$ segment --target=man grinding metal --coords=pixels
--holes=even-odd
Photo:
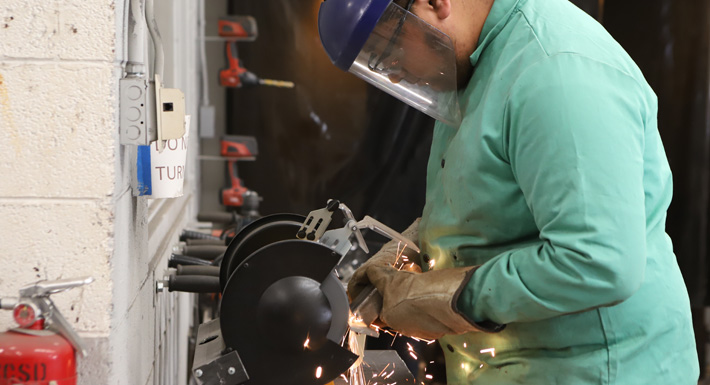
[[[333,63],[437,119],[427,170],[426,205],[420,219],[403,233],[419,244],[422,273],[393,269],[398,244],[388,243],[356,272],[347,288],[352,299],[371,282],[384,297],[380,322],[404,335],[439,340],[446,357],[448,384],[696,385],[699,373],[688,295],[664,224],[672,193],[671,174],[657,127],[657,98],[635,63],[598,23],[566,0],[326,0],[321,4],[318,23],[322,43]]]

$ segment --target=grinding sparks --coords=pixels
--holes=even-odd
[[[322,368],[320,365],[318,368],[317,366],[316,373],[316,378],[320,378],[322,374]]]
[[[490,348],[486,349],[480,350],[481,355],[482,354],[486,353],[490,353],[492,357],[495,357],[495,348]]]
[[[404,263],[407,259],[407,257],[402,255],[405,250],[406,246],[406,244],[402,245],[402,242],[400,241],[397,246],[397,252],[395,261],[392,266],[401,270],[405,263]],[[398,268],[398,263],[401,257],[403,261]],[[402,246],[401,250],[400,251],[400,246]]]
[[[433,269],[436,263],[437,262],[433,259],[431,259],[428,264],[429,264],[429,268],[430,270]]]
[[[416,355],[412,346],[410,343],[407,343],[408,348],[410,356],[412,356],[416,361],[418,358],[418,356]]]
[[[421,338],[413,337],[409,337],[412,338],[414,340],[418,341],[422,341],[426,343],[427,345],[431,344],[437,340],[429,340]]]
[[[346,378],[346,382],[352,385],[366,385],[366,383],[362,366],[364,362],[362,359],[364,356],[364,352],[365,336],[351,331],[348,334],[348,347],[350,351],[360,357],[350,369],[348,374],[349,380],[348,382]]]
[[[350,317],[349,318],[349,324],[358,323],[364,323],[363,319],[362,318],[351,313]]]
[[[395,364],[389,363],[378,373],[373,373],[372,380],[368,381],[366,385],[376,385],[380,384],[385,385],[395,385],[397,382],[382,384],[378,379],[382,380],[386,380],[390,378],[395,372],[394,368]],[[393,368],[389,373],[387,370],[390,366],[391,364]]]

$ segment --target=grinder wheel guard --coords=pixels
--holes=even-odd
[[[226,250],[221,264],[220,273],[220,285],[223,292],[229,278],[234,271],[242,262],[254,252],[263,247],[274,242],[290,239],[296,239],[296,234],[301,225],[306,220],[305,216],[294,214],[285,213],[281,214],[275,214],[262,217],[254,221],[242,229],[229,244]]]
[[[352,365],[358,357],[339,345],[347,332],[348,302],[344,288],[332,271],[341,257],[323,244],[295,239],[296,226],[286,240],[273,241],[246,256],[236,254],[228,257],[236,263],[224,288],[220,305],[220,327],[226,347],[237,351],[250,378],[244,385],[319,385],[331,382]],[[249,229],[242,239],[272,239],[284,229],[268,220]]]

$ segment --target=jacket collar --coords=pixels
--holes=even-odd
[[[475,67],[482,53],[491,42],[496,38],[499,33],[507,23],[512,13],[520,7],[526,0],[495,0],[488,16],[485,22],[478,41],[478,45],[476,49],[470,57],[471,64]]]

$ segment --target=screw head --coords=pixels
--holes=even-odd
[[[236,369],[233,367],[229,367],[227,372],[228,372],[229,375],[234,375],[236,373]]]
[[[199,378],[200,377],[204,374],[203,373],[201,369],[197,369],[196,371],[195,369],[195,376]]]

